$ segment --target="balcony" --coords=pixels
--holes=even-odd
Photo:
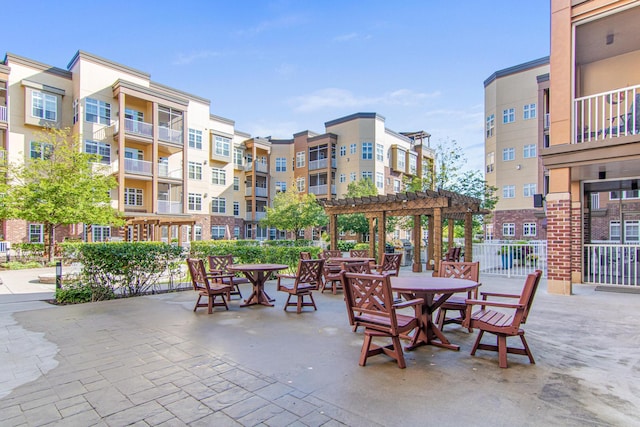
[[[179,214],[183,213],[182,202],[170,201],[164,201],[158,200],[157,214]]]
[[[125,173],[129,173],[134,174],[150,176],[152,175],[152,163],[148,161],[139,160],[135,159],[125,158]]]
[[[267,163],[257,162],[248,162],[245,166],[245,171],[252,171],[255,163],[255,172],[266,173],[268,173],[268,167]]]
[[[640,133],[640,85],[636,85],[574,99],[573,122],[576,126],[576,133],[572,142],[577,143],[607,140]]]
[[[544,130],[548,130],[550,126],[550,114],[548,113],[547,112],[544,116],[544,122],[543,127],[544,125]]]
[[[255,188],[255,196],[258,197],[267,197],[267,192],[268,194],[267,188],[261,187],[247,187],[245,190],[245,196],[249,197],[253,195],[253,191]]]
[[[309,161],[309,170],[326,169],[328,166],[328,160],[330,159],[325,158],[324,159],[312,160]],[[335,158],[331,158],[331,165],[332,169],[337,167],[337,162]]]
[[[323,185],[309,186],[309,190],[308,188],[309,193],[317,195],[326,195],[329,187],[329,186],[325,184]],[[331,194],[335,195],[336,193],[336,189],[335,185],[331,185]]]
[[[148,138],[153,138],[153,124],[144,122],[131,119],[124,119],[124,126],[126,133],[140,136]]]
[[[3,122],[7,122],[7,107],[5,106],[0,106],[0,121]]]
[[[255,212],[255,219],[253,218],[253,214],[249,212],[247,214],[246,212],[245,219],[247,221],[259,221],[264,218],[266,217],[266,212]]]
[[[165,126],[158,126],[158,137],[160,141],[168,142],[173,144],[183,145],[183,134],[182,130],[177,130],[169,128]]]
[[[182,170],[178,169],[169,171],[169,166],[165,164],[159,164],[158,167],[158,175],[160,178],[181,179],[182,179]]]

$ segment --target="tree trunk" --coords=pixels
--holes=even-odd
[[[52,262],[54,255],[54,246],[55,242],[54,233],[54,229],[53,225],[49,223],[45,223],[44,227],[45,231],[44,241],[45,255],[49,263]]]

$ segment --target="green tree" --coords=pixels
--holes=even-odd
[[[337,219],[337,227],[340,232],[350,232],[361,235],[369,232],[369,223],[365,216],[361,212],[356,214],[347,214],[339,215]],[[353,198],[370,196],[374,196],[378,195],[378,189],[369,177],[360,180],[349,183],[345,197],[349,198]]]
[[[116,187],[116,179],[108,173],[105,166],[99,165],[99,156],[82,152],[78,135],[72,135],[70,128],[62,129],[47,128],[35,136],[40,156],[27,159],[25,163],[8,167],[7,180],[2,187],[3,203],[0,209],[0,218],[18,219],[44,224],[45,240],[45,254],[51,262],[55,237],[55,231],[58,227],[81,223],[107,225],[123,225],[124,221],[118,215],[117,211],[110,206],[111,201],[110,190]]]
[[[292,185],[284,192],[280,192],[275,195],[272,208],[266,208],[266,217],[260,221],[261,225],[294,232],[297,240],[299,237],[299,231],[311,227],[325,226],[328,222],[328,218],[323,209],[317,202],[314,194],[305,194],[299,192],[296,185]]]

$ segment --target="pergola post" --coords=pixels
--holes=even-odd
[[[369,256],[375,259],[377,259],[377,255],[375,249],[375,237],[373,236],[376,236],[375,231],[375,217],[370,215],[365,215],[366,219],[368,220],[369,230],[369,239],[370,243],[369,248]]]
[[[378,253],[378,261],[381,266],[384,260],[385,247],[386,225],[386,214],[383,210],[376,215],[377,223],[377,231]]]
[[[448,241],[448,247],[449,249],[453,247],[455,245],[454,240],[454,234],[455,222],[452,218],[448,218],[447,221]]]
[[[442,256],[442,208],[434,208],[433,213],[434,213],[433,217],[434,227],[433,231],[434,245],[434,272],[439,272],[439,261]]]
[[[434,243],[435,239],[434,234],[434,219],[433,215],[428,215],[428,236],[427,249],[426,270],[433,270],[434,266],[430,263],[433,259],[435,263],[434,252]]]
[[[329,227],[330,243],[330,247],[328,247],[332,250],[336,250],[337,248],[337,214],[333,214],[329,215]]]
[[[414,272],[422,272],[422,266],[420,262],[421,244],[421,215],[413,215],[413,224],[414,224],[412,236],[414,243],[413,263],[412,270]]]
[[[473,245],[473,238],[472,233],[473,229],[472,214],[471,212],[466,212],[464,222],[465,247],[465,252],[464,261],[469,262],[473,261],[473,255],[472,251]]]

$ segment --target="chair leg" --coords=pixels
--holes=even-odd
[[[366,366],[366,361],[369,354],[369,349],[371,345],[372,339],[372,337],[369,333],[368,335],[365,331],[364,343],[363,341],[359,363],[360,366]]]
[[[288,298],[284,306],[283,310],[286,311],[287,311],[287,307],[290,306],[290,300],[292,296],[292,294],[290,294],[289,293]]]
[[[212,314],[213,308],[213,304],[215,296],[216,295],[209,295],[208,300],[208,314]]]
[[[298,295],[297,298],[297,313],[300,314],[302,310],[303,301],[304,295]]]
[[[497,338],[497,342],[499,357],[499,364],[500,368],[506,368],[508,367],[507,358],[507,351],[506,336],[498,333]]]
[[[472,349],[471,353],[469,353],[473,356],[476,352],[480,343],[482,337],[484,333],[484,330],[480,330],[477,338]]]
[[[199,295],[193,310],[195,313],[196,311],[199,306],[200,300],[202,296],[203,295]]]
[[[525,352],[529,359],[531,364],[535,364],[535,362],[533,356],[525,339],[524,334],[525,333],[523,333],[519,335],[521,339]]]
[[[396,337],[392,337],[394,352],[396,360],[398,364],[399,368],[403,369],[406,368],[406,364],[399,336],[394,336]]]
[[[307,294],[309,295],[311,302],[312,306],[313,306],[315,311],[317,311],[317,307],[314,300],[312,293]]]

